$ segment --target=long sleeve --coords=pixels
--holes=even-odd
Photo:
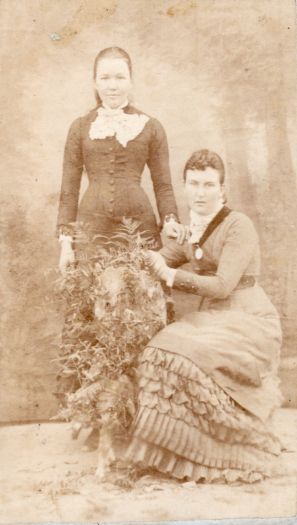
[[[80,134],[80,123],[81,119],[79,118],[72,123],[67,138],[64,152],[63,173],[60,196],[60,199],[57,226],[67,225],[75,221],[77,216],[77,212],[80,186],[83,168],[83,159]]]
[[[149,157],[147,163],[150,170],[152,180],[161,222],[163,223],[165,216],[171,213],[175,214],[178,218],[178,212],[175,198],[172,186],[169,164],[169,154],[166,134],[162,126],[158,121],[154,119],[154,126],[153,135],[150,146]]]
[[[194,274],[190,272],[178,269],[174,277],[173,287],[202,296],[222,299],[227,297],[237,286],[241,278],[245,273],[254,254],[258,252],[258,236],[252,223],[247,216],[241,214],[236,216],[227,229],[218,263],[216,275],[212,276],[202,276]]]
[[[167,241],[165,245],[158,252],[163,256],[165,260],[167,265],[171,268],[177,268],[181,266],[189,261],[183,245],[177,244],[176,240],[171,240]]]

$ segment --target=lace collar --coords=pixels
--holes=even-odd
[[[101,139],[114,136],[123,147],[126,147],[128,142],[132,140],[138,136],[144,128],[144,127],[149,120],[149,117],[143,114],[124,112],[124,108],[128,104],[126,103],[119,108],[113,109],[101,106],[97,111],[97,117],[91,124],[89,132],[90,140]]]

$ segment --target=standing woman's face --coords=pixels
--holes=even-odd
[[[103,58],[98,62],[96,74],[95,85],[103,104],[113,109],[114,109],[122,105],[128,98],[132,86],[132,82],[128,65],[126,61],[120,58]]]

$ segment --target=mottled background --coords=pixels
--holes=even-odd
[[[160,119],[167,131],[170,147],[173,182],[182,218],[187,218],[182,191],[181,172],[185,160],[194,149],[205,147],[213,148],[225,159],[228,173],[228,192],[230,205],[248,213],[255,222],[261,238],[263,257],[262,283],[280,311],[284,332],[281,373],[287,405],[297,405],[294,378],[297,369],[296,332],[297,301],[296,248],[296,84],[295,4],[292,0],[64,0],[1,0],[1,119],[3,124],[1,157],[2,173],[0,218],[1,222],[1,304],[0,421],[45,419],[55,412],[53,364],[61,327],[61,317],[53,291],[58,255],[55,227],[64,143],[69,124],[94,106],[92,71],[94,57],[101,48],[113,45],[124,47],[131,55],[134,66],[135,104],[148,113]],[[151,185],[146,173],[144,184],[151,196]]]

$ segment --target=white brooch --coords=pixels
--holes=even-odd
[[[198,260],[202,259],[203,255],[203,251],[201,247],[198,245],[199,246],[195,246],[194,254],[196,259]]]
[[[91,124],[89,132],[89,136],[92,140],[99,139],[103,139],[107,137],[115,136],[118,142],[124,147],[126,147],[128,142],[132,140],[137,136],[138,136],[143,129],[145,125],[149,120],[149,117],[143,114],[132,114],[124,113],[123,109],[115,111],[110,110],[100,107],[97,112],[98,114],[97,118]]]

